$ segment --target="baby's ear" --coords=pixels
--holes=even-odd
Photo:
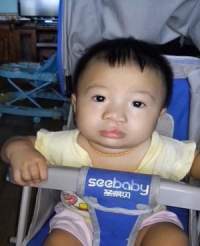
[[[160,112],[160,117],[164,115],[166,113],[167,109],[168,108],[162,108]]]
[[[73,112],[76,113],[76,95],[74,94],[73,93],[71,97],[71,101],[73,108]]]

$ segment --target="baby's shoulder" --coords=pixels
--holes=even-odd
[[[35,144],[35,147],[40,149],[41,148],[49,148],[51,145],[54,149],[55,148],[68,145],[76,145],[77,141],[77,137],[79,133],[79,131],[75,129],[73,130],[54,131],[50,131],[43,129],[41,129],[41,130],[37,132]]]
[[[66,137],[68,138],[72,138],[76,137],[79,133],[80,132],[76,129],[69,130],[53,131],[49,131],[45,129],[40,129],[37,133],[36,137],[39,138],[49,138],[53,139],[66,138]]]
[[[160,135],[160,134],[156,132],[157,137],[161,143],[166,145],[167,146],[175,146],[179,147],[188,146],[196,146],[196,143],[194,141],[190,140],[181,140],[166,136],[162,135]]]
[[[172,156],[180,158],[186,156],[191,155],[193,156],[195,152],[196,148],[196,143],[193,141],[187,140],[186,142],[185,140],[183,141],[161,135],[160,136],[159,134],[160,146],[162,146],[163,153],[166,154],[166,153],[171,155]]]
[[[146,154],[145,162],[142,163],[141,167],[150,170],[149,173],[157,174],[164,178],[168,178],[174,180],[181,180],[189,171],[193,162],[195,154],[196,144],[191,141],[182,141],[172,138],[160,135],[158,133],[154,133],[152,140],[152,143],[147,156]],[[150,164],[149,162],[150,159]]]

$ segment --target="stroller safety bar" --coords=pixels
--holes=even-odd
[[[147,175],[152,177],[151,185],[151,189],[154,194],[154,198],[157,203],[165,205],[178,207],[196,210],[200,210],[200,188],[198,187],[183,183],[184,182],[174,182],[163,179],[156,175]],[[48,180],[43,182],[38,185],[38,187],[59,190],[66,190],[79,193],[81,187],[82,190],[84,185],[86,176],[89,169],[95,169],[93,168],[88,168],[84,167],[79,169],[79,168],[54,167],[50,167],[48,171]],[[115,171],[109,171],[112,172],[120,173]],[[132,173],[128,173],[129,175]]]

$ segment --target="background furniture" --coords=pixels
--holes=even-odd
[[[0,63],[16,62],[23,61],[41,62],[42,60],[46,59],[50,56],[56,51],[57,43],[57,28],[56,23],[52,24],[46,24],[37,22],[25,21],[0,21]]]

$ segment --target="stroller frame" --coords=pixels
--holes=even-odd
[[[18,229],[16,238],[12,238],[11,241],[16,243],[17,246],[26,245],[29,239],[30,235],[33,236],[37,233],[38,229],[34,227],[38,224],[41,225],[45,222],[52,210],[55,203],[58,199],[58,193],[48,190],[51,189],[63,189],[63,185],[68,185],[64,183],[65,175],[62,168],[57,171],[53,170],[52,175],[50,173],[49,180],[45,183],[41,184],[41,187],[48,189],[38,189],[38,195],[32,222],[29,229],[28,234],[26,234],[27,228],[27,223],[28,211],[30,203],[30,197],[31,187],[24,187],[23,189],[22,200],[19,219]],[[200,84],[198,80],[194,80],[194,77],[198,77],[200,73],[200,60],[196,58],[190,57],[174,57],[168,56],[169,59],[174,69],[175,73],[178,78],[182,78],[184,77],[182,73],[187,74],[187,79],[189,79],[189,83],[190,85],[189,89],[191,94],[190,102],[189,139],[199,138],[199,132],[198,128],[193,127],[196,129],[196,135],[193,128],[191,126],[195,120],[194,114],[199,116],[200,107],[192,109],[191,108],[194,102],[197,97],[196,93],[196,89],[198,86],[198,93],[200,90]],[[189,234],[190,242],[191,246],[198,246],[198,237],[199,235],[198,226],[200,223],[196,215],[196,209],[200,209],[199,207],[196,207],[190,204]],[[194,194],[194,198],[199,192],[199,188],[194,188],[189,186],[187,189],[190,195]],[[47,204],[49,204],[49,207],[42,208],[42,203],[47,198]],[[76,180],[74,181],[70,179],[71,183],[68,183],[69,187],[76,186]],[[68,126],[70,126],[72,119],[72,113],[69,116]],[[168,130],[169,136],[171,133],[171,129],[169,128],[173,126],[173,124],[167,124],[169,129]],[[171,201],[171,205],[177,205],[176,202],[178,201]],[[186,69],[188,63],[190,66],[192,63],[191,69]],[[53,205],[48,202],[54,200]],[[40,216],[44,213],[44,216],[41,220]],[[166,132],[166,123],[163,127]],[[189,207],[186,205],[182,205],[182,207]],[[63,181],[61,181],[61,176],[63,177]],[[193,90],[195,86],[195,94]],[[165,120],[165,124],[169,119]],[[191,181],[196,185],[196,182]],[[40,212],[39,207],[41,207],[41,211]],[[189,200],[193,200],[190,197]],[[171,185],[169,183],[169,188]],[[197,192],[196,195],[194,193]],[[195,191],[193,194],[194,189]]]

